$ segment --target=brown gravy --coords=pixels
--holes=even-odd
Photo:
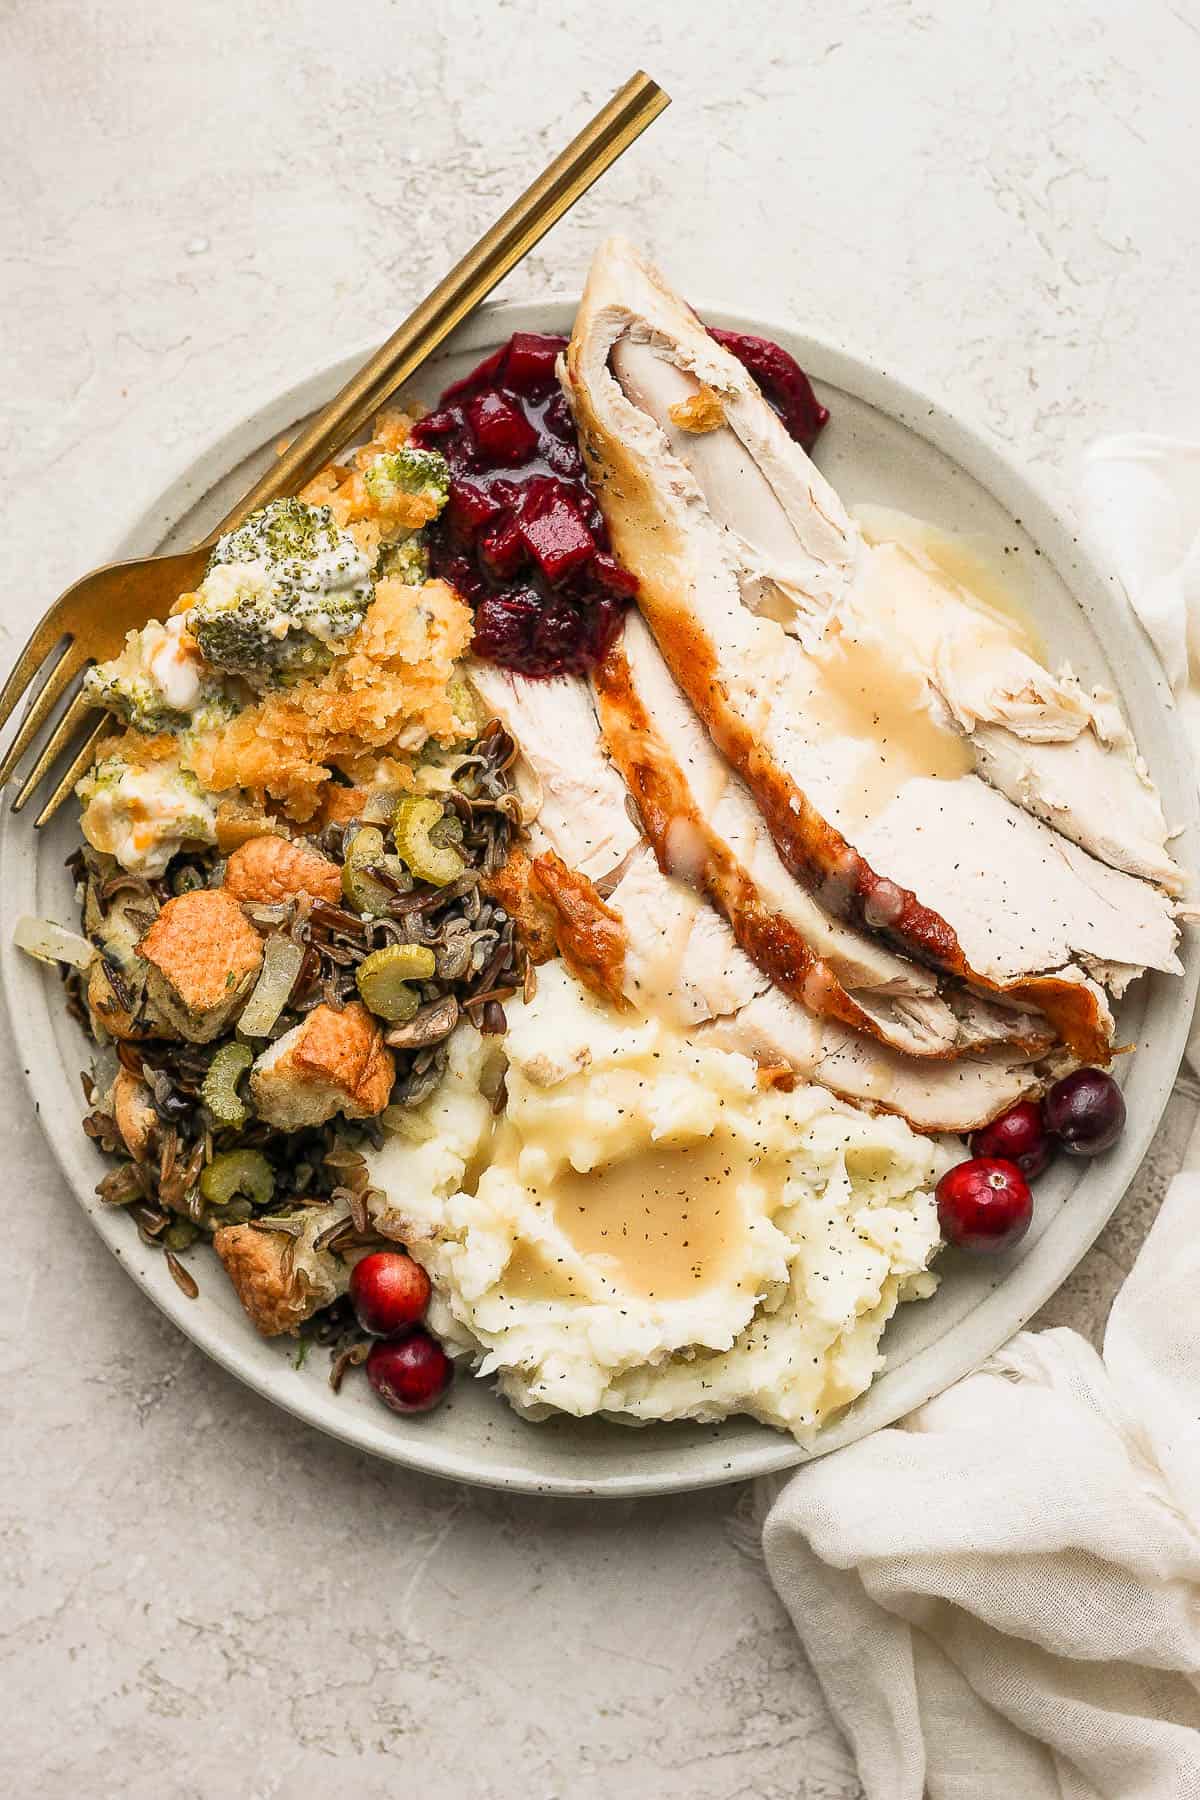
[[[694,1296],[726,1275],[729,1258],[737,1255],[745,1223],[738,1185],[746,1179],[761,1179],[756,1158],[723,1137],[688,1146],[652,1146],[618,1163],[582,1175],[568,1167],[537,1200],[550,1209],[560,1231],[608,1284],[644,1299],[671,1301]],[[511,1258],[504,1287],[525,1299],[579,1298],[570,1272],[546,1260],[550,1252],[524,1246]]]
[[[814,691],[813,706],[821,724],[836,734],[846,734],[864,744],[862,776],[864,816],[869,816],[895,795],[908,780],[919,777],[953,780],[971,771],[974,765],[973,751],[964,737],[930,710],[928,686],[920,670],[896,657],[883,642],[837,635],[829,640],[818,656],[822,679]]]

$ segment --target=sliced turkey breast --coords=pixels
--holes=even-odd
[[[571,677],[532,680],[475,659],[464,666],[472,687],[514,739],[519,753],[514,775],[527,817],[536,817],[551,846],[569,867],[597,883],[612,877],[642,839],[629,814],[624,784],[603,753],[592,699],[586,683]]]
[[[999,1116],[1023,1098],[1036,1096],[1070,1064],[1050,1057],[1037,1064],[1022,1064],[1008,1053],[998,1052],[946,1062],[916,1061],[890,1048],[807,1012],[774,987],[755,998],[735,1014],[701,1027],[699,1039],[751,1056],[764,1067],[786,1068],[864,1106],[901,1115],[918,1131],[968,1133]]]
[[[518,781],[531,809],[529,832],[534,852],[551,850],[569,866],[598,884],[631,925],[625,963],[625,989],[630,1002],[644,1010],[658,1009],[681,1028],[735,1011],[770,984],[768,979],[737,946],[728,930],[699,896],[682,883],[664,880],[630,815],[626,787],[604,752],[592,696],[586,681],[573,677],[534,679],[474,661],[467,670],[474,689],[506,727],[519,747]]]
[[[609,901],[625,922],[628,941],[625,963],[625,996],[640,1011],[659,1014],[684,1030],[712,1019],[734,1014],[770,986],[770,980],[739,947],[725,923],[688,885],[664,877],[650,848],[643,844],[630,860]]]
[[[918,1130],[967,1132],[1044,1086],[1063,1067],[1054,1057],[1036,1062],[1006,1044],[954,1062],[917,1060],[854,1031],[835,1019],[817,1016],[777,990],[738,945],[728,925],[693,888],[662,873],[650,849],[639,841],[623,856],[621,876],[608,894],[608,908],[623,921],[626,941],[621,977],[626,998],[641,1010],[655,1012],[683,1030],[722,1031],[721,1044],[823,1084],[849,1101],[901,1114]],[[506,726],[521,745],[531,785],[543,794],[542,810],[530,825],[534,843],[567,859],[569,845],[579,841],[576,815],[582,810],[589,820],[586,841],[620,847],[626,837],[616,815],[627,821],[624,787],[604,756],[589,691],[584,682],[548,682],[476,668],[471,677],[478,691],[496,694]],[[571,728],[571,807],[560,804],[556,776],[567,726]]]
[[[1161,804],[1111,693],[1088,692],[1067,668],[1056,676],[1042,666],[1012,612],[1000,616],[914,544],[864,542],[837,495],[782,427],[740,364],[715,344],[689,310],[619,241],[597,255],[609,264],[608,297],[618,282],[628,288],[632,318],[612,346],[612,369],[626,396],[657,422],[671,455],[690,473],[723,536],[743,603],[772,619],[813,649],[834,624],[854,637],[869,632],[893,649],[902,645],[917,690],[926,683],[935,708],[970,741],[962,766],[974,766],[1014,801],[1111,865],[1180,892],[1182,875],[1166,847],[1168,832]],[[714,349],[725,359],[724,383],[713,386],[708,360]],[[692,421],[695,395],[702,391],[708,399],[699,430]]]
[[[827,914],[786,869],[747,790],[722,759],[664,663],[643,620],[634,615],[593,678],[606,746],[636,801],[660,867],[705,894],[729,922],[738,943],[781,989],[813,1012],[833,1018],[911,1055],[949,1058],[988,1045],[1010,1042],[1027,1051],[1047,1050],[1054,1037],[1043,1018],[973,996],[959,995],[958,1011],[941,996],[932,974],[897,956],[876,939],[845,926]]]
[[[1085,689],[1068,667],[1055,675],[1042,665],[1027,631],[1015,617],[995,612],[954,580],[919,542],[884,541],[868,544],[843,609],[844,629],[855,638],[873,637],[900,644],[971,748],[974,769],[1010,799],[1110,866],[1155,882],[1174,894],[1182,888],[1182,874],[1167,849],[1167,827],[1159,798],[1111,692]],[[884,530],[887,514],[868,508],[868,521]]]
[[[745,372],[626,246],[615,242],[596,257],[567,357],[565,388],[581,431],[616,551],[640,581],[639,605],[672,672],[720,750],[748,786],[788,867],[827,909],[939,969],[1042,1011],[1065,1042],[1087,1061],[1105,1060],[1110,1044],[1108,1009],[1077,968],[1175,968],[1176,925],[1167,898],[1149,884],[1103,864],[974,774],[975,752],[962,722],[929,678],[930,643],[909,644],[905,619],[879,619],[860,596],[877,591],[860,536],[828,486],[785,432]],[[721,489],[724,522],[656,417],[622,388],[645,397],[659,367],[673,368],[720,398],[727,460],[731,447],[775,495],[771,542],[806,509],[811,523],[782,583],[771,574],[776,604],[756,614],[747,605],[745,543],[753,539],[753,521],[737,507],[732,477]],[[953,629],[930,626],[931,644],[966,659],[960,616],[949,608]],[[786,630],[777,617],[799,594]],[[906,836],[904,856],[889,863],[899,836]]]

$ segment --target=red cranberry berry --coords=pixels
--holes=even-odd
[[[375,1343],[367,1357],[366,1370],[371,1387],[387,1407],[400,1414],[428,1411],[440,1401],[449,1386],[453,1371],[451,1362],[442,1348],[425,1330],[418,1328],[402,1339]]]
[[[1024,1176],[1014,1162],[1002,1159],[979,1157],[956,1165],[941,1178],[936,1189],[937,1210],[942,1233],[948,1243],[971,1251],[998,1252],[1012,1248],[1027,1231],[1032,1215],[1032,1194]]]
[[[1120,1089],[1111,1076],[1098,1069],[1084,1068],[1075,1071],[1052,1086],[1045,1097],[1043,1111],[1045,1126],[1068,1153],[1077,1156],[1091,1156],[1110,1149],[1120,1136],[1126,1120],[1126,1106]]]
[[[430,1281],[424,1269],[406,1254],[395,1252],[375,1252],[360,1260],[351,1273],[349,1285],[350,1298],[360,1325],[365,1331],[382,1338],[391,1337],[416,1325],[424,1315],[430,1295]]]
[[[1044,1169],[1050,1159],[1052,1146],[1045,1129],[1040,1106],[1033,1101],[1023,1101],[971,1136],[970,1145],[973,1156],[1004,1159],[1015,1163],[1028,1181],[1036,1178]]]

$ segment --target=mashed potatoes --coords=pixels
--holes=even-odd
[[[859,1114],[817,1087],[762,1091],[754,1064],[743,1056],[693,1044],[655,1020],[630,1021],[600,1005],[555,964],[542,968],[534,1000],[510,1009],[506,1110],[496,1120],[478,1085],[491,1048],[468,1027],[459,1029],[444,1086],[375,1158],[371,1178],[391,1196],[384,1223],[426,1265],[437,1288],[432,1327],[498,1377],[501,1392],[526,1415],[603,1413],[633,1421],[751,1414],[803,1436],[866,1388],[879,1365],[878,1338],[899,1300],[933,1291],[925,1268],[939,1240],[932,1188],[950,1158],[898,1120]]]

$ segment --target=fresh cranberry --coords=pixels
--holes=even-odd
[[[971,1153],[977,1157],[1006,1159],[1015,1163],[1028,1180],[1035,1179],[1043,1171],[1050,1159],[1052,1148],[1044,1127],[1040,1105],[1031,1101],[1023,1101],[985,1127],[973,1134],[970,1140]]]
[[[1051,1086],[1043,1103],[1045,1126],[1068,1153],[1077,1156],[1091,1156],[1110,1149],[1120,1136],[1126,1120],[1126,1106],[1120,1089],[1112,1077],[1098,1069],[1083,1067]]]
[[[948,1243],[973,1251],[998,1252],[1012,1248],[1028,1230],[1032,1215],[1032,1193],[1017,1164],[1004,1159],[977,1157],[954,1166],[941,1178],[936,1189],[936,1203],[942,1234]]]
[[[406,1254],[395,1252],[375,1252],[360,1260],[351,1273],[349,1284],[350,1298],[361,1328],[373,1335],[386,1338],[413,1327],[424,1315],[430,1297],[430,1281],[424,1269]]]
[[[808,378],[793,357],[770,339],[708,327],[709,334],[733,354],[756,380],[788,431],[806,451],[811,451],[829,416],[828,410],[817,399]]]
[[[442,1399],[451,1381],[453,1365],[442,1348],[424,1329],[417,1328],[401,1339],[378,1342],[372,1346],[366,1362],[366,1372],[372,1388],[385,1405],[397,1413],[406,1414],[430,1410]]]

